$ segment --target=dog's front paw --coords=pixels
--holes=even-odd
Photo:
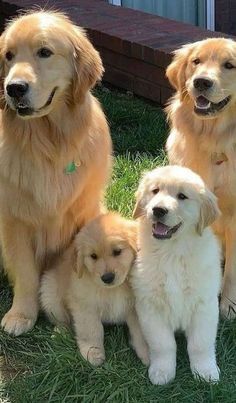
[[[145,366],[148,366],[150,364],[149,351],[147,347],[146,348],[142,348],[144,349],[138,351],[137,354],[137,355],[141,361]]]
[[[149,351],[148,347],[144,339],[140,339],[138,343],[136,342],[135,344],[133,340],[130,340],[130,344],[131,346],[135,351],[138,357],[145,366],[147,366],[150,364]]]
[[[191,368],[192,372],[195,378],[197,379],[201,378],[208,382],[213,382],[215,383],[219,381],[219,379],[220,371],[218,367],[215,363],[206,362],[204,363],[203,361],[203,363],[196,365],[192,367],[191,365]]]
[[[232,299],[224,295],[221,296],[220,308],[220,312],[223,318],[227,319],[232,320],[236,318],[236,298]]]
[[[80,349],[81,354],[90,364],[94,366],[98,366],[102,365],[105,360],[105,354],[104,349],[99,348],[101,347],[96,347],[92,346],[91,347],[81,348]]]
[[[162,385],[166,384],[174,379],[176,370],[175,367],[173,367],[165,365],[159,365],[161,364],[156,362],[150,365],[148,373],[149,373],[149,378],[153,385]]]
[[[18,336],[32,329],[37,319],[37,314],[33,314],[29,315],[28,314],[23,312],[17,311],[13,308],[6,313],[1,322],[1,325],[6,332],[15,336]]]

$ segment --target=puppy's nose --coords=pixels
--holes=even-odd
[[[168,209],[160,207],[153,207],[153,215],[158,218],[160,218],[167,214],[168,213]]]
[[[104,283],[108,284],[112,283],[115,277],[115,274],[111,272],[108,272],[101,276],[101,278]]]
[[[201,77],[194,79],[194,81],[193,83],[195,88],[199,90],[200,91],[202,91],[210,89],[213,85],[213,81],[207,78]]]
[[[19,98],[25,95],[28,90],[29,86],[29,85],[27,82],[23,81],[17,81],[9,83],[6,87],[6,90],[8,95],[13,98]]]

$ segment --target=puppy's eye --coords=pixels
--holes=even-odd
[[[97,260],[98,257],[96,253],[92,253],[90,256],[93,260]]]
[[[195,65],[201,64],[200,63],[200,59],[198,58],[195,59],[191,62]]]
[[[9,61],[10,61],[14,58],[14,54],[10,51],[8,51],[7,53],[6,51],[5,58]]]
[[[112,254],[115,258],[115,256],[119,256],[121,254],[122,250],[120,249],[114,249],[112,252]]]
[[[181,193],[180,192],[177,196],[179,200],[184,200],[189,198],[185,195],[186,194]]]
[[[54,53],[48,48],[45,47],[41,48],[37,51],[37,55],[41,58],[48,58]]]
[[[154,194],[157,194],[159,192],[159,188],[156,188],[152,190],[153,195]]]
[[[229,62],[226,62],[224,65],[225,68],[228,69],[232,69],[236,67]]]

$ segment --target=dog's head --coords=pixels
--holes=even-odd
[[[236,102],[236,42],[230,39],[220,38],[213,38],[186,45],[174,52],[174,59],[167,69],[167,77],[171,83],[179,93],[182,100],[192,101],[195,114],[202,119],[213,118],[217,116],[226,108]]]
[[[216,198],[206,187],[200,177],[189,169],[178,166],[167,166],[165,167],[157,168],[145,174],[140,183],[137,193],[137,200],[133,215],[134,218],[143,217],[146,221],[152,230],[153,237],[161,240],[179,237],[180,233],[188,231],[196,231],[200,236],[205,228],[212,224],[219,214]]]
[[[118,286],[124,282],[130,270],[136,254],[137,249],[136,230],[136,222],[122,218],[119,214],[113,213],[108,213],[98,217],[85,226],[76,237],[76,244],[77,262],[76,269],[80,278],[86,269],[90,273],[91,277],[96,283],[105,287],[113,287]]]
[[[0,38],[0,57],[2,92],[1,97],[1,105],[6,104],[12,109],[16,111],[19,116],[23,118],[39,117],[49,114],[59,102],[64,102],[73,104],[82,102],[86,93],[101,78],[103,71],[102,63],[98,53],[87,38],[83,30],[73,25],[67,17],[60,13],[39,11],[21,16],[10,23]]]

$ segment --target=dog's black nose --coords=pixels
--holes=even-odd
[[[168,209],[160,207],[153,207],[153,215],[158,218],[160,218],[167,214],[168,213]]]
[[[195,88],[201,91],[207,90],[213,86],[213,81],[207,78],[201,77],[194,79],[194,81],[193,83]]]
[[[27,82],[23,81],[17,81],[9,83],[6,87],[6,90],[8,95],[13,98],[19,98],[25,95],[28,90],[29,86],[29,85]]]
[[[111,272],[108,272],[101,276],[101,278],[104,283],[108,284],[112,283],[115,277],[115,274]]]

